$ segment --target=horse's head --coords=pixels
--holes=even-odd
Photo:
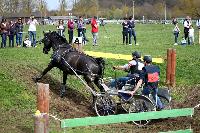
[[[45,33],[44,31],[43,34],[44,32],[44,37],[41,42],[44,43],[43,53],[48,54],[48,53],[50,50],[52,46],[51,36],[52,32],[48,31],[50,32]]]

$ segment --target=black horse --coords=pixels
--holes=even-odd
[[[84,54],[79,52],[72,47],[67,41],[64,37],[60,36],[56,31],[52,32],[44,33],[44,38],[42,39],[42,43],[44,43],[43,53],[48,54],[48,53],[52,47],[53,51],[53,52],[50,63],[49,63],[47,68],[38,76],[34,79],[37,81],[41,79],[44,75],[54,67],[56,67],[63,71],[63,84],[61,88],[60,95],[62,97],[64,96],[66,91],[66,87],[65,87],[68,74],[72,75],[76,74],[78,75],[82,75],[87,84],[92,90],[94,90],[93,82],[102,92],[104,90],[102,86],[101,85],[101,79],[103,78],[105,62],[102,58],[95,58]],[[94,91],[92,91],[93,96],[96,96],[95,95]]]

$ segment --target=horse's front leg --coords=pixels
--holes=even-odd
[[[48,65],[48,67],[44,69],[44,70],[40,75],[33,78],[34,81],[37,82],[41,79],[42,79],[43,76],[54,67],[52,60]]]
[[[63,71],[63,82],[60,89],[60,97],[63,98],[65,96],[66,92],[66,88],[65,84],[66,86],[67,77],[67,73]]]
[[[95,92],[95,89],[90,77],[86,76],[84,76],[84,78],[90,88],[92,88]],[[96,98],[96,97],[92,92],[93,100],[93,105],[94,105]]]
[[[96,86],[100,89],[101,92],[105,92],[105,91],[102,85],[101,84],[101,83],[99,78],[95,78],[94,82]]]

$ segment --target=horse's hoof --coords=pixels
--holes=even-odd
[[[66,88],[63,84],[63,86],[61,86],[60,93],[60,97],[63,98],[66,94]]]
[[[61,92],[60,95],[61,98],[65,97],[66,93],[65,95],[65,92]]]

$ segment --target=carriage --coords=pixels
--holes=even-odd
[[[133,95],[130,94],[130,92],[134,87],[136,84],[135,85],[131,85],[129,81],[123,86],[121,90],[119,90],[117,86],[114,88],[109,88],[107,84],[106,86],[108,80],[105,79],[103,79],[101,84],[104,88],[105,92],[98,93],[96,98],[95,100],[94,107],[95,111],[98,116],[103,116],[112,115],[120,113],[136,113],[153,111],[157,111],[155,102],[156,103],[151,94],[148,96],[142,95],[141,91],[143,87],[142,85],[139,92]],[[171,97],[169,93],[169,89],[165,88],[159,88],[158,91],[158,95],[160,99],[164,106],[164,109],[171,109],[170,103],[171,101]],[[143,126],[147,125],[150,121],[151,120],[144,120],[140,121],[133,121],[133,123],[139,126]],[[137,81],[136,77],[135,77],[129,80],[133,80]],[[109,79],[109,80],[113,80],[114,79]]]
[[[40,80],[44,75],[54,67],[60,68],[63,72],[63,81],[62,86],[60,90],[61,97],[63,97],[66,90],[65,86],[68,74],[72,74],[75,75],[87,86],[88,90],[92,93],[93,97],[93,102],[95,111],[98,116],[115,115],[113,114],[122,113],[135,113],[152,111],[156,111],[156,107],[155,102],[151,96],[145,96],[140,93],[132,95],[130,95],[130,91],[135,85],[130,85],[128,80],[124,87],[123,85],[121,91],[117,85],[114,89],[108,87],[107,83],[110,80],[103,79],[104,67],[105,63],[102,58],[96,58],[86,55],[75,50],[73,50],[73,46],[69,45],[65,38],[59,35],[55,32],[51,32],[47,33],[44,33],[44,38],[41,40],[44,44],[43,52],[48,53],[52,47],[53,51],[52,58],[48,66],[40,75],[33,78],[36,81]],[[170,109],[170,104],[171,98],[169,94],[169,89],[159,89],[158,94],[163,104],[166,109]],[[139,126],[143,126],[149,123],[149,120],[144,120],[142,121],[134,121],[135,124]],[[100,90],[99,92],[94,91],[93,82]],[[138,79],[135,77],[129,80],[135,80],[134,82],[135,84]],[[122,107],[122,111],[120,112],[118,107]],[[83,75],[84,81],[80,76],[78,75]],[[142,90],[142,85],[141,88]]]

